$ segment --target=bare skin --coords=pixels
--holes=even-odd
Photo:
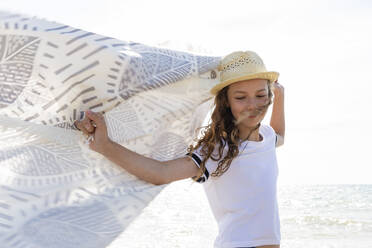
[[[261,122],[265,117],[266,111],[262,112],[258,111],[259,107],[268,102],[268,88],[267,81],[263,79],[253,79],[251,80],[241,81],[230,85],[227,94],[230,108],[235,119],[239,121],[237,125],[241,139],[243,140],[247,138],[251,130],[255,128],[257,124]],[[270,124],[281,139],[280,141],[283,141],[285,128],[284,113],[284,88],[278,83],[274,83],[274,92],[273,111]],[[256,141],[260,141],[259,132],[257,128],[250,136],[247,140]]]
[[[75,122],[75,124],[84,134],[93,136],[93,140],[89,145],[90,149],[100,153],[113,162],[138,178],[156,185],[167,184],[179,180],[199,176],[199,169],[188,156],[168,161],[158,161],[154,159],[145,157],[130,150],[111,140],[108,136],[106,123],[103,114],[87,111],[84,120]],[[268,92],[267,81],[263,79],[253,79],[230,84],[228,91],[228,101],[235,120],[242,120],[237,124],[241,139],[246,139],[249,133],[264,117],[267,112],[261,112],[255,111],[259,105],[264,103]],[[278,83],[274,83],[274,93],[273,110],[270,123],[277,135],[278,139],[277,146],[283,145],[284,141],[285,122],[284,119],[284,88]],[[249,140],[254,141],[260,141],[258,129],[250,135]],[[257,247],[264,248],[279,248],[281,245],[266,245]],[[245,116],[245,119],[239,117]]]

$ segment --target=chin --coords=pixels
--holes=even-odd
[[[242,124],[245,128],[255,128],[258,124],[259,123],[261,122],[256,120],[252,120],[250,121],[243,121]]]

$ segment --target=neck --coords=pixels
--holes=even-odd
[[[239,133],[239,138],[242,140],[256,141],[260,141],[261,139],[259,133],[259,128],[258,128],[251,133],[252,130],[256,128],[254,127],[248,127],[250,128],[244,127],[239,127],[238,125]],[[248,137],[249,133],[251,135]]]

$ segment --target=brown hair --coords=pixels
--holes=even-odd
[[[205,170],[205,164],[208,159],[212,159],[214,161],[219,161],[217,169],[210,176],[218,177],[225,173],[230,166],[231,162],[239,153],[239,130],[235,124],[235,120],[229,107],[227,94],[228,86],[220,90],[216,96],[214,102],[214,109],[211,118],[211,123],[198,129],[201,130],[201,138],[197,139],[196,144],[188,147],[189,154],[192,154],[193,151],[201,147],[200,152],[202,156],[202,160],[200,164],[200,175],[192,178],[196,182],[203,174]],[[268,86],[269,90],[268,95],[268,102],[264,105],[258,107],[258,111],[262,112],[266,111],[269,106],[272,102],[272,83],[268,82]],[[226,145],[228,146],[227,154],[222,159],[223,151]],[[260,122],[249,134],[247,140],[253,132],[259,128]],[[212,154],[217,146],[218,148],[218,154]]]

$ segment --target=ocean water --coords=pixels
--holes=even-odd
[[[372,248],[372,185],[304,185],[302,186],[282,186],[279,190],[279,200],[283,243],[283,247],[325,247],[329,248],[338,247]]]
[[[287,248],[311,248],[372,248],[372,185],[283,185],[278,187],[278,198],[280,211],[282,242],[280,247]],[[145,208],[143,212],[129,227],[126,231],[111,244],[109,248],[121,248],[125,247],[138,248],[154,247],[165,248],[213,247],[213,243],[217,233],[217,226],[209,208],[202,186],[187,180],[182,180],[169,185]]]

